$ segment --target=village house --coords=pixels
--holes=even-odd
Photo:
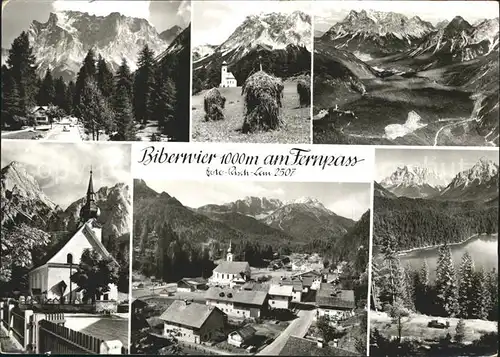
[[[268,303],[270,308],[279,309],[290,309],[290,302],[292,301],[293,291],[293,286],[289,285],[279,284],[271,284],[270,288],[268,293],[269,297]]]
[[[236,346],[237,347],[241,347],[251,341],[254,336],[255,336],[256,332],[255,328],[249,325],[243,327],[236,331],[231,332],[228,336],[227,342],[232,345]]]
[[[233,74],[234,73],[228,72],[227,63],[225,60],[222,64],[221,69],[221,80],[220,87],[237,87],[237,81]]]
[[[260,317],[267,300],[267,292],[261,291],[256,291],[225,289],[213,287],[207,291],[205,297],[207,305],[217,307],[229,316],[240,318],[247,318],[251,317],[256,318]]]
[[[235,285],[242,285],[251,278],[251,270],[250,266],[248,262],[233,261],[233,255],[231,249],[231,242],[227,252],[226,261],[222,261],[213,271],[212,275],[209,279],[209,284],[217,286],[228,286],[232,287]]]
[[[102,235],[101,231],[101,227],[97,221],[100,214],[100,210],[95,201],[95,194],[93,188],[92,172],[91,170],[85,203],[80,211],[80,224],[75,233],[68,238],[60,241],[54,247],[46,256],[41,264],[32,269],[28,274],[29,289],[34,297],[38,297],[44,300],[55,301],[61,303],[72,303],[80,299],[82,295],[77,285],[71,281],[70,276],[74,274],[80,262],[81,256],[85,249],[91,249],[98,252],[104,258],[109,258],[116,264],[118,264],[114,258],[107,250],[101,242]],[[110,283],[109,291],[97,297],[97,300],[104,301],[118,301],[118,291],[116,285]]]
[[[203,290],[207,290],[207,280],[200,277],[198,278],[184,278],[180,280],[177,284],[177,291],[182,292],[191,292]]]
[[[308,271],[299,273],[292,275],[292,279],[296,280],[297,279],[301,280],[303,283],[304,288],[312,290],[318,290],[320,286],[324,279],[323,274],[315,270],[310,270]]]
[[[327,316],[334,320],[344,320],[354,315],[355,304],[354,291],[352,290],[342,290],[331,284],[326,283],[322,283],[319,290],[317,291],[316,298],[317,313],[316,318],[323,316]]]
[[[48,114],[47,114],[49,107],[47,106],[35,106],[31,111],[31,115],[36,119],[37,125],[41,125],[48,124],[50,123]]]
[[[284,285],[287,285],[292,286],[292,302],[296,302],[297,303],[302,301],[302,294],[304,289],[302,281],[298,280],[285,279],[280,282]]]
[[[225,317],[223,313],[216,307],[206,305],[187,301],[175,300],[159,318],[164,321],[164,327],[163,334],[166,336],[172,336],[180,340],[195,343],[199,343],[215,339],[224,334]]]

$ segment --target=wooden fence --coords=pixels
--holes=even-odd
[[[45,353],[58,354],[100,354],[101,345],[103,340],[78,332],[52,322],[43,319],[39,324],[39,332],[38,336],[39,349],[38,353],[45,354]]]
[[[7,329],[9,329],[9,324],[10,320],[9,317],[9,303],[7,302],[2,302],[3,305],[2,305],[1,309],[2,313],[1,317],[3,326]]]
[[[12,327],[11,329],[13,337],[22,345],[24,345],[25,341],[26,325],[24,311],[20,310],[17,306],[11,310],[11,317],[12,321],[11,325]]]

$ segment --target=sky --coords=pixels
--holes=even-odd
[[[314,6],[314,26],[315,30],[323,31],[327,30],[336,23],[344,19],[352,9],[356,11],[372,9],[371,10],[400,13],[409,17],[418,16],[423,20],[435,24],[440,21],[445,20],[452,20],[455,16],[460,15],[472,24],[478,20],[488,18],[494,18],[499,16],[498,2],[494,1],[332,1],[315,1]]]
[[[183,205],[194,208],[209,204],[222,204],[242,199],[247,196],[274,198],[284,201],[293,200],[302,197],[309,197],[318,199],[327,208],[339,215],[357,220],[370,208],[370,184],[366,183],[306,183],[284,182],[264,182],[230,181],[217,182],[203,181],[169,181],[145,180],[148,186],[158,192],[166,192],[180,201]]]
[[[118,12],[127,16],[147,19],[156,29],[159,33],[175,25],[186,27],[190,22],[191,15],[190,11],[191,7],[190,1],[120,1],[98,0],[93,2],[74,0],[59,0],[55,1],[39,0],[10,0],[7,4],[3,6],[2,13],[2,48],[9,48],[13,40],[24,30],[28,30],[31,23],[34,20],[44,23],[48,20],[50,12],[69,10],[85,12],[98,16],[105,16],[113,12]]]
[[[430,149],[377,149],[375,161],[376,173],[375,180],[378,182],[389,176],[400,166],[409,165],[424,167],[431,169],[450,182],[459,172],[469,169],[483,157],[493,161],[497,164],[499,163],[498,150],[484,150]]]
[[[291,13],[298,10],[311,14],[311,1],[226,1],[193,1],[192,6],[192,46],[194,47],[207,44],[218,45],[222,44],[234,31],[238,26],[242,24],[246,17],[252,15],[265,14],[274,12],[281,13]]]
[[[85,196],[88,184],[90,167],[92,166],[93,174],[94,192],[105,186],[111,187],[118,183],[125,183],[131,185],[130,162],[130,148],[129,144],[89,143],[44,143],[26,140],[14,141],[10,140],[8,144],[3,144],[1,150],[1,164],[2,168],[14,161],[24,164],[27,170],[36,180],[45,194],[64,209],[78,199]]]

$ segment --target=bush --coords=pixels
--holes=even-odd
[[[456,328],[455,341],[459,343],[461,343],[464,341],[465,337],[465,323],[463,319],[460,319],[457,324]]]
[[[311,100],[311,94],[310,79],[307,75],[304,79],[300,79],[297,84],[297,91],[299,95],[299,103],[300,107],[305,107],[310,106]]]

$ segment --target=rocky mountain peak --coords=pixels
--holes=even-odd
[[[315,207],[317,208],[326,209],[322,203],[317,199],[312,197],[303,196],[291,201],[290,204],[301,204]]]
[[[417,186],[428,185],[434,187],[443,185],[446,183],[441,176],[429,168],[425,168],[415,165],[403,165],[405,166],[400,166],[388,177],[381,181],[381,185],[386,188],[396,186]]]

